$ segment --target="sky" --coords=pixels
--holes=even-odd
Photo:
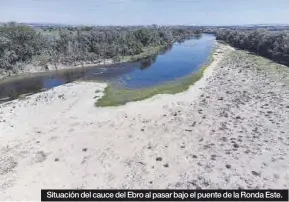
[[[289,0],[0,0],[0,22],[7,22],[11,21],[37,23],[53,23],[79,25],[149,25],[153,24],[162,25],[235,25],[258,24],[289,24]]]

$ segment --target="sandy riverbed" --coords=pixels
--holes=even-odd
[[[40,200],[40,188],[49,188],[171,188],[288,188],[289,154],[289,70],[259,57],[222,45],[215,57],[215,61],[208,67],[203,78],[186,92],[174,95],[159,95],[147,100],[131,103],[121,107],[99,108],[94,107],[94,103],[102,94],[105,84],[77,82],[65,85],[23,99],[0,105],[0,200]]]

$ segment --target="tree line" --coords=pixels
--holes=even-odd
[[[285,65],[289,65],[289,31],[277,31],[259,30],[259,29],[248,31],[237,30],[227,29],[221,29],[216,32],[216,36],[217,40],[221,40],[226,42],[231,45],[238,48],[248,50],[255,53],[268,58]]]
[[[66,27],[44,28],[36,28],[22,24],[12,23],[7,23],[0,27],[0,70],[9,71],[16,71],[25,68],[25,64],[35,62],[40,65],[54,64],[55,65],[60,64],[69,65],[78,62],[94,61],[102,59],[112,59],[116,60],[123,56],[130,56],[140,54],[145,48],[150,47],[166,46],[175,41],[183,39],[201,33],[198,29],[184,26],[176,27],[157,26],[141,27],[142,26],[134,27]]]

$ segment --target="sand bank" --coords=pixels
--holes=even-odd
[[[40,189],[49,188],[71,189],[82,188],[194,188],[288,188],[289,123],[289,70],[265,59],[222,45],[214,56],[215,60],[206,70],[202,79],[195,83],[188,91],[174,95],[158,95],[146,100],[126,104],[125,106],[101,108],[94,107],[94,103],[101,96],[106,85],[90,82],[78,82],[65,85],[15,101],[0,105],[0,200],[40,200]]]

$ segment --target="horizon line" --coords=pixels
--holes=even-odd
[[[110,24],[102,25],[83,23],[84,24],[74,23],[67,23],[47,22],[29,22],[9,21],[0,21],[0,24],[10,23],[13,22],[19,24],[25,24],[46,25],[53,25],[72,26],[84,26],[95,27],[100,26],[98,27],[105,26],[118,26],[122,27],[129,26],[191,26],[200,27],[205,26],[203,27],[209,26],[216,27],[216,26],[220,27],[221,26],[227,27],[228,26],[289,26],[289,22],[288,24],[280,23],[264,23],[244,24],[226,24],[228,25],[208,24],[199,25],[193,24],[158,24],[154,23],[150,24],[133,24],[135,25],[125,24],[121,25],[115,24]]]

